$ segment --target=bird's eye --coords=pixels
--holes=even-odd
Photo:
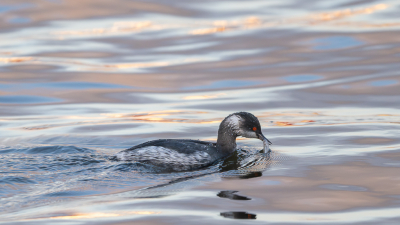
[[[255,131],[258,129],[255,127],[252,128],[254,132]]]

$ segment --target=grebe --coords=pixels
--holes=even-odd
[[[246,112],[238,112],[228,115],[221,123],[218,132],[218,138],[216,143],[195,140],[175,139],[164,139],[154,140],[131,147],[116,154],[113,158],[116,160],[141,162],[159,167],[164,171],[182,171],[193,170],[210,165],[220,159],[225,158],[236,150],[236,137],[240,136],[248,138],[257,138],[264,142],[264,153],[270,152],[269,145],[272,144],[262,133],[260,124],[258,120],[253,114]]]

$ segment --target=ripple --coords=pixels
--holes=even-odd
[[[61,154],[65,153],[67,154],[88,153],[93,153],[94,151],[90,149],[85,148],[81,148],[73,146],[38,146],[40,147],[24,148],[14,148],[10,147],[2,148],[2,150],[0,150],[0,154],[13,153],[36,154]]]
[[[7,104],[28,104],[47,103],[52,103],[61,102],[64,100],[57,98],[40,96],[28,95],[2,95],[4,96],[0,96],[0,103]]]
[[[35,6],[34,4],[26,3],[19,3],[21,4],[16,4],[8,5],[0,4],[0,13],[4,13],[8,12],[13,11],[24,9],[31,8]]]
[[[325,185],[320,185],[319,187],[328,189],[333,190],[351,191],[368,191],[368,189],[364,187],[356,186],[352,185],[348,185],[332,184],[323,184]]]
[[[18,4],[29,0],[0,2],[1,21],[0,52],[0,167],[1,219],[13,223],[51,224],[63,221],[67,223],[101,223],[133,223],[162,221],[173,224],[207,221],[230,219],[256,219],[265,223],[373,223],[397,222],[399,213],[397,197],[400,193],[395,184],[399,162],[397,155],[376,158],[374,154],[399,152],[398,129],[400,122],[398,84],[399,30],[398,11],[400,2],[392,0],[381,2],[349,0],[345,1],[315,1],[309,4],[299,0],[275,1],[236,1],[192,2],[176,1],[173,5],[158,1],[144,2],[119,0],[111,1],[86,0],[78,1],[44,0],[29,4]],[[113,161],[108,158],[121,150],[145,141],[162,138],[185,138],[215,141],[219,122],[233,111],[250,111],[259,118],[265,133],[273,142],[273,152],[268,155],[260,153],[261,141],[237,138],[239,149],[231,157],[196,171],[169,173],[143,163]]]
[[[8,176],[0,178],[0,184],[10,184],[12,185],[17,184],[35,184],[36,182],[30,179],[25,177]]]
[[[26,17],[16,17],[6,20],[10,23],[15,24],[23,24],[28,23],[32,21],[30,18]]]
[[[115,89],[120,88],[131,88],[133,87],[122,85],[113,84],[107,83],[103,83],[85,82],[56,82],[52,83],[39,83],[35,85],[46,87],[58,88],[63,89],[78,89],[82,90],[87,89],[98,89],[111,88]]]
[[[56,89],[60,90],[64,89],[77,90],[100,89],[129,89],[134,88],[131,86],[108,83],[85,82],[54,82],[42,83],[38,82],[36,83],[14,83],[0,84],[0,89],[3,89],[4,91],[11,92],[17,92],[25,89],[35,89],[39,88]]]
[[[24,152],[28,154],[60,154],[65,153],[69,154],[84,153],[89,153],[94,151],[89,149],[84,148],[80,148],[73,146],[44,146],[42,147],[37,147],[25,150]]]
[[[318,80],[323,78],[322,76],[316,75],[292,75],[290,76],[284,77],[283,79],[289,82],[306,82]]]
[[[381,80],[377,81],[373,81],[369,83],[372,86],[378,87],[385,86],[389,86],[397,84],[399,82],[396,80]]]
[[[236,80],[226,80],[222,81],[216,81],[208,85],[201,85],[199,86],[185,87],[181,89],[186,90],[193,90],[212,89],[218,89],[229,88],[242,87],[259,85],[263,83],[263,82],[256,81]]]
[[[43,196],[46,197],[66,197],[83,196],[87,196],[101,193],[103,192],[95,191],[61,191],[63,192],[58,192],[50,193]]]
[[[313,40],[313,43],[317,44],[313,47],[313,49],[318,50],[330,50],[341,49],[359,46],[363,44],[364,43],[360,41],[353,37],[349,36],[331,36],[333,37],[318,38]]]

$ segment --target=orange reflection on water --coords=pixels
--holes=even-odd
[[[288,122],[278,121],[274,123],[278,126],[292,126],[295,124]]]
[[[375,116],[386,116],[384,117],[392,116],[396,116],[398,115],[386,114],[379,114]]]
[[[150,118],[138,118],[134,119],[137,121],[148,122],[152,122],[171,123],[187,123],[202,124],[219,123],[222,121],[220,120],[216,120],[208,119],[210,120],[204,119],[191,119],[173,118],[166,118],[152,117]]]
[[[110,27],[102,27],[80,30],[70,30],[53,32],[52,35],[56,36],[57,39],[62,40],[66,37],[71,36],[82,36],[120,34],[126,33],[139,32],[150,30],[158,30],[178,28],[188,29],[192,29],[188,34],[195,35],[204,35],[240,29],[247,29],[261,27],[280,26],[296,24],[313,24],[346,18],[352,16],[375,13],[374,12],[388,8],[389,4],[377,4],[372,6],[358,9],[350,9],[352,8],[328,12],[316,13],[309,16],[296,18],[296,17],[277,20],[273,21],[269,20],[267,21],[255,16],[251,16],[241,20],[233,20],[229,21],[225,20],[221,20],[210,22],[186,24],[188,23],[157,24],[151,21],[122,21],[116,22]],[[388,23],[384,24],[374,25],[378,27],[387,26],[398,26],[398,23]],[[204,25],[209,27],[201,28],[199,27]],[[359,25],[364,26],[368,25],[368,23]],[[353,26],[357,24],[353,22]]]
[[[13,52],[0,52],[0,54],[5,55],[13,55]]]
[[[319,116],[322,114],[315,112],[300,113],[296,112],[266,112],[261,115],[257,116],[260,118],[264,118],[277,117],[281,116],[296,117],[308,117]]]
[[[258,26],[256,25],[261,25],[262,23],[262,22],[258,17],[254,16],[252,17],[250,17],[245,20],[245,25],[251,27]]]
[[[70,122],[37,125],[33,126],[27,126],[18,128],[18,129],[29,130],[41,130],[59,127],[71,126],[92,125],[120,124],[135,123],[175,123],[198,124],[211,124],[220,123],[223,119],[223,117],[219,118],[219,117],[206,118],[198,114],[208,114],[208,112],[202,111],[168,110],[163,110],[159,111],[155,111],[131,113],[113,113],[101,114],[98,116],[89,116],[69,115],[51,118],[60,121],[70,120]],[[256,115],[259,119],[261,123],[268,126],[272,122],[272,126],[286,127],[295,126],[311,126],[315,125],[322,126],[333,126],[347,124],[361,124],[384,123],[398,123],[398,121],[393,121],[393,119],[386,121],[376,121],[372,119],[368,119],[368,121],[357,121],[349,117],[348,119],[333,117],[335,118],[326,118],[326,115],[315,112],[275,112],[267,112],[260,115]],[[224,94],[217,94],[214,96],[210,96],[206,95],[202,96],[186,96],[194,99],[211,98],[223,95]],[[375,116],[386,117],[393,116],[398,117],[398,115],[384,114],[373,115]],[[318,116],[318,120],[312,118]],[[184,115],[195,115],[188,117]],[[37,118],[38,121],[44,118]]]
[[[211,99],[218,98],[218,97],[226,95],[227,94],[221,93],[220,94],[208,95],[198,95],[186,96],[182,98],[185,100],[196,100],[207,99]]]
[[[276,26],[282,26],[286,25],[307,23],[312,25],[320,22],[324,22],[346,18],[352,16],[375,13],[374,12],[388,8],[388,4],[379,4],[372,6],[359,9],[347,9],[330,12],[316,13],[308,17],[302,18],[295,18],[287,19],[283,21],[268,22],[264,21],[257,17],[253,16],[248,18],[243,21],[216,21],[211,24],[215,27],[208,28],[196,29],[191,31],[190,34],[195,35],[203,35],[210,34],[232,30],[251,28],[265,27]],[[397,26],[400,24],[398,23],[388,23],[376,25],[373,27]],[[362,27],[369,26],[373,26],[373,24],[363,23]]]
[[[97,35],[108,34],[121,33],[139,31],[143,29],[152,27],[153,25],[151,21],[141,21],[139,22],[115,22],[111,28],[95,28],[77,31],[72,30],[66,31],[60,31],[52,33],[53,35],[57,35],[61,40],[63,36],[76,36]]]
[[[120,214],[114,213],[80,213],[78,214],[66,216],[62,216],[50,217],[50,219],[83,219],[98,218],[109,217],[113,217],[120,216]]]
[[[130,120],[142,122],[150,122],[173,123],[192,123],[199,124],[218,123],[222,120],[218,119],[197,119],[175,118],[164,118],[172,115],[193,114],[203,114],[207,112],[197,111],[193,111],[171,110],[163,110],[161,111],[148,112],[144,112],[133,114],[120,114],[122,113],[114,114],[106,114],[107,117],[114,118],[129,118]]]
[[[72,64],[91,67],[95,69],[97,68],[102,70],[107,69],[117,69],[138,68],[149,68],[153,67],[166,66],[171,64],[168,62],[151,62],[139,63],[135,63],[105,64],[92,64],[78,61],[74,60],[56,61],[48,61],[44,59],[40,60],[37,60],[43,63],[50,64],[58,63],[63,64]]]
[[[349,27],[349,26],[353,27],[357,27],[374,28],[380,28],[395,27],[399,27],[400,25],[400,23],[396,22],[388,23],[376,23],[358,22],[336,22],[338,23],[334,23],[334,25],[341,26],[345,26]]]
[[[222,120],[210,119],[188,119],[180,117],[181,118],[166,118],[166,117],[174,115],[193,114],[203,114],[207,112],[199,111],[193,111],[171,110],[163,110],[161,111],[145,112],[141,112],[133,114],[128,113],[126,114],[121,113],[111,114],[106,114],[105,113],[106,117],[113,118],[127,118],[131,120],[131,121],[146,122],[151,122],[174,123],[190,123],[201,124],[214,123],[218,123]]]
[[[187,114],[196,113],[194,114],[201,113],[206,113],[204,112],[193,112],[178,110],[161,110],[159,111],[140,112],[138,112],[133,114],[131,113],[112,113],[102,114],[105,115],[107,117],[115,118],[128,117],[132,117],[151,116],[156,115],[160,116],[161,115],[166,116],[174,114]]]
[[[315,122],[317,121],[311,120],[304,120],[300,122],[305,123],[310,123]]]
[[[50,219],[90,219],[97,218],[114,217],[130,215],[149,215],[160,214],[160,212],[146,211],[126,211],[128,212],[109,213],[93,212],[95,213],[79,213],[72,215],[66,216],[62,216],[50,217]],[[39,218],[42,219],[44,218]]]
[[[216,21],[212,22],[212,28],[208,28],[196,29],[191,31],[190,34],[195,35],[203,35],[226,31],[234,29],[241,29],[258,27],[262,25],[266,25],[267,24],[263,24],[262,20],[257,17],[253,16],[245,19],[241,21],[224,21],[226,20],[220,21]]]
[[[149,62],[147,63],[130,63],[120,64],[108,65],[104,65],[104,67],[111,68],[125,69],[126,68],[145,68],[154,67],[167,66],[171,64],[167,62]]]
[[[123,30],[129,28],[141,29],[152,26],[154,24],[150,21],[133,22],[131,21],[121,21],[119,22],[115,22],[113,26],[115,28],[113,29],[118,29]]]
[[[0,62],[7,63],[16,63],[28,61],[31,61],[35,58],[31,57],[12,57],[10,58],[0,58]]]
[[[308,118],[313,117],[318,117],[325,116],[321,114],[316,112],[303,112],[305,113],[297,112],[267,112],[257,116],[262,121],[266,122],[269,121],[274,120],[273,124],[276,126],[286,127],[289,126],[302,126],[306,125],[310,123],[315,123],[318,121],[311,119]],[[298,119],[296,120],[286,121],[282,121],[282,119],[286,119],[287,118]],[[305,119],[300,119],[300,118],[304,118]]]
[[[226,31],[228,29],[225,27],[213,27],[215,28],[210,28],[198,29],[191,31],[190,34],[195,35],[202,35],[215,33],[220,32]]]
[[[211,124],[220,123],[224,118],[208,118],[200,119],[202,116],[196,116],[196,118],[185,118],[184,115],[192,114],[193,115],[205,114],[208,112],[200,111],[168,110],[162,110],[160,111],[155,111],[131,113],[112,113],[102,114],[99,116],[94,116],[86,117],[88,116],[71,115],[61,116],[53,119],[60,121],[70,120],[70,122],[36,125],[37,126],[27,126],[19,128],[20,129],[32,131],[35,130],[41,130],[53,128],[71,126],[94,125],[119,124],[134,123],[177,123],[200,124]],[[288,112],[286,113],[265,113],[262,115],[257,115],[260,121],[273,119],[275,117],[307,117],[319,115],[318,113],[302,113]],[[288,122],[289,121],[278,121],[274,122],[274,126],[304,126],[304,123],[312,123],[316,122],[315,120],[305,119],[301,120]],[[225,94],[218,94],[209,96],[208,95],[200,96],[187,96],[195,99],[203,99],[221,96]],[[326,125],[337,125],[338,123],[333,124],[323,124]],[[187,101],[190,98],[186,98]]]
[[[83,66],[87,67],[91,67],[92,70],[106,70],[119,69],[140,68],[146,68],[166,66],[170,65],[174,62],[159,61],[161,62],[154,62],[132,63],[128,63],[106,64],[93,64],[75,60],[54,60],[45,58],[23,57],[11,57],[9,58],[0,58],[0,62],[5,63],[18,63],[22,62],[33,61],[37,63],[52,65],[56,64],[66,64]],[[187,61],[178,61],[174,63],[179,63],[186,62]]]
[[[371,7],[368,7],[360,9],[348,9],[330,12],[319,13],[312,15],[311,14],[312,19],[319,21],[329,21],[333,20],[340,19],[351,16],[363,14],[369,14],[379,10],[382,10],[388,8],[388,4],[378,4]]]

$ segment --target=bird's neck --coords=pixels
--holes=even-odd
[[[237,135],[236,134],[232,128],[228,126],[220,126],[218,133],[217,145],[224,154],[227,155],[234,151],[236,148],[236,139]]]

